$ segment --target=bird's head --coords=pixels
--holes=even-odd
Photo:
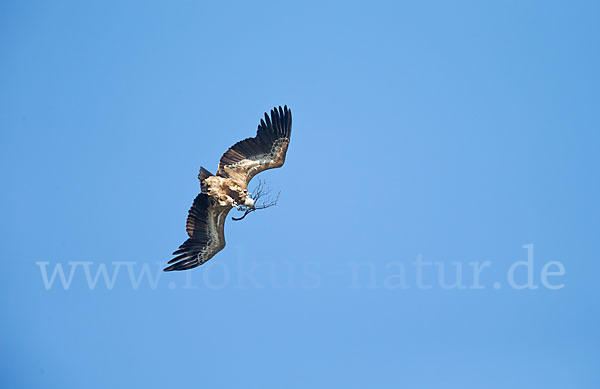
[[[241,198],[243,199],[243,203],[242,205],[253,210],[255,209],[255,201],[251,193],[249,193],[247,189],[245,189],[241,191]]]
[[[250,196],[246,196],[245,198],[244,205],[245,206],[252,209],[253,211],[255,208],[255,201]]]

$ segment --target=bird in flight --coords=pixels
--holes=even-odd
[[[260,195],[259,190],[253,195],[247,191],[248,184],[255,175],[265,170],[281,167],[284,163],[290,139],[292,123],[291,111],[286,106],[271,109],[270,116],[265,114],[259,125],[256,136],[238,142],[226,151],[221,158],[216,175],[201,167],[198,177],[202,191],[195,199],[187,217],[186,230],[189,237],[173,254],[175,257],[169,261],[164,271],[185,270],[194,268],[206,262],[225,247],[224,224],[229,211],[234,208],[245,212],[243,216],[233,220],[241,220],[249,213],[257,209],[264,208],[274,204],[258,205],[256,201]]]

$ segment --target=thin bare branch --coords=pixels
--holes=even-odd
[[[279,191],[275,198],[270,197],[271,190],[266,185],[263,180],[259,180],[257,187],[254,189],[252,197],[255,202],[254,208],[246,207],[242,216],[238,218],[232,217],[232,220],[238,221],[242,220],[250,213],[256,210],[265,209],[276,205],[280,195]]]

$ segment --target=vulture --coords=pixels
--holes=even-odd
[[[206,262],[225,247],[224,224],[229,211],[234,208],[245,212],[243,217],[233,220],[240,220],[258,207],[255,201],[258,197],[248,192],[248,184],[256,174],[268,169],[279,168],[284,164],[291,134],[292,116],[289,108],[280,106],[271,110],[270,117],[266,112],[260,122],[256,136],[239,141],[225,152],[219,162],[217,173],[213,174],[201,166],[198,177],[201,189],[189,211],[186,224],[186,230],[189,238],[173,252],[174,258],[169,261],[164,271],[180,271],[194,268]]]

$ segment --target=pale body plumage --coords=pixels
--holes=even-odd
[[[248,190],[232,179],[218,176],[210,176],[204,180],[208,188],[206,193],[217,200],[220,207],[227,207],[225,206],[234,207],[242,206],[251,207],[254,205],[254,201],[249,195]]]

